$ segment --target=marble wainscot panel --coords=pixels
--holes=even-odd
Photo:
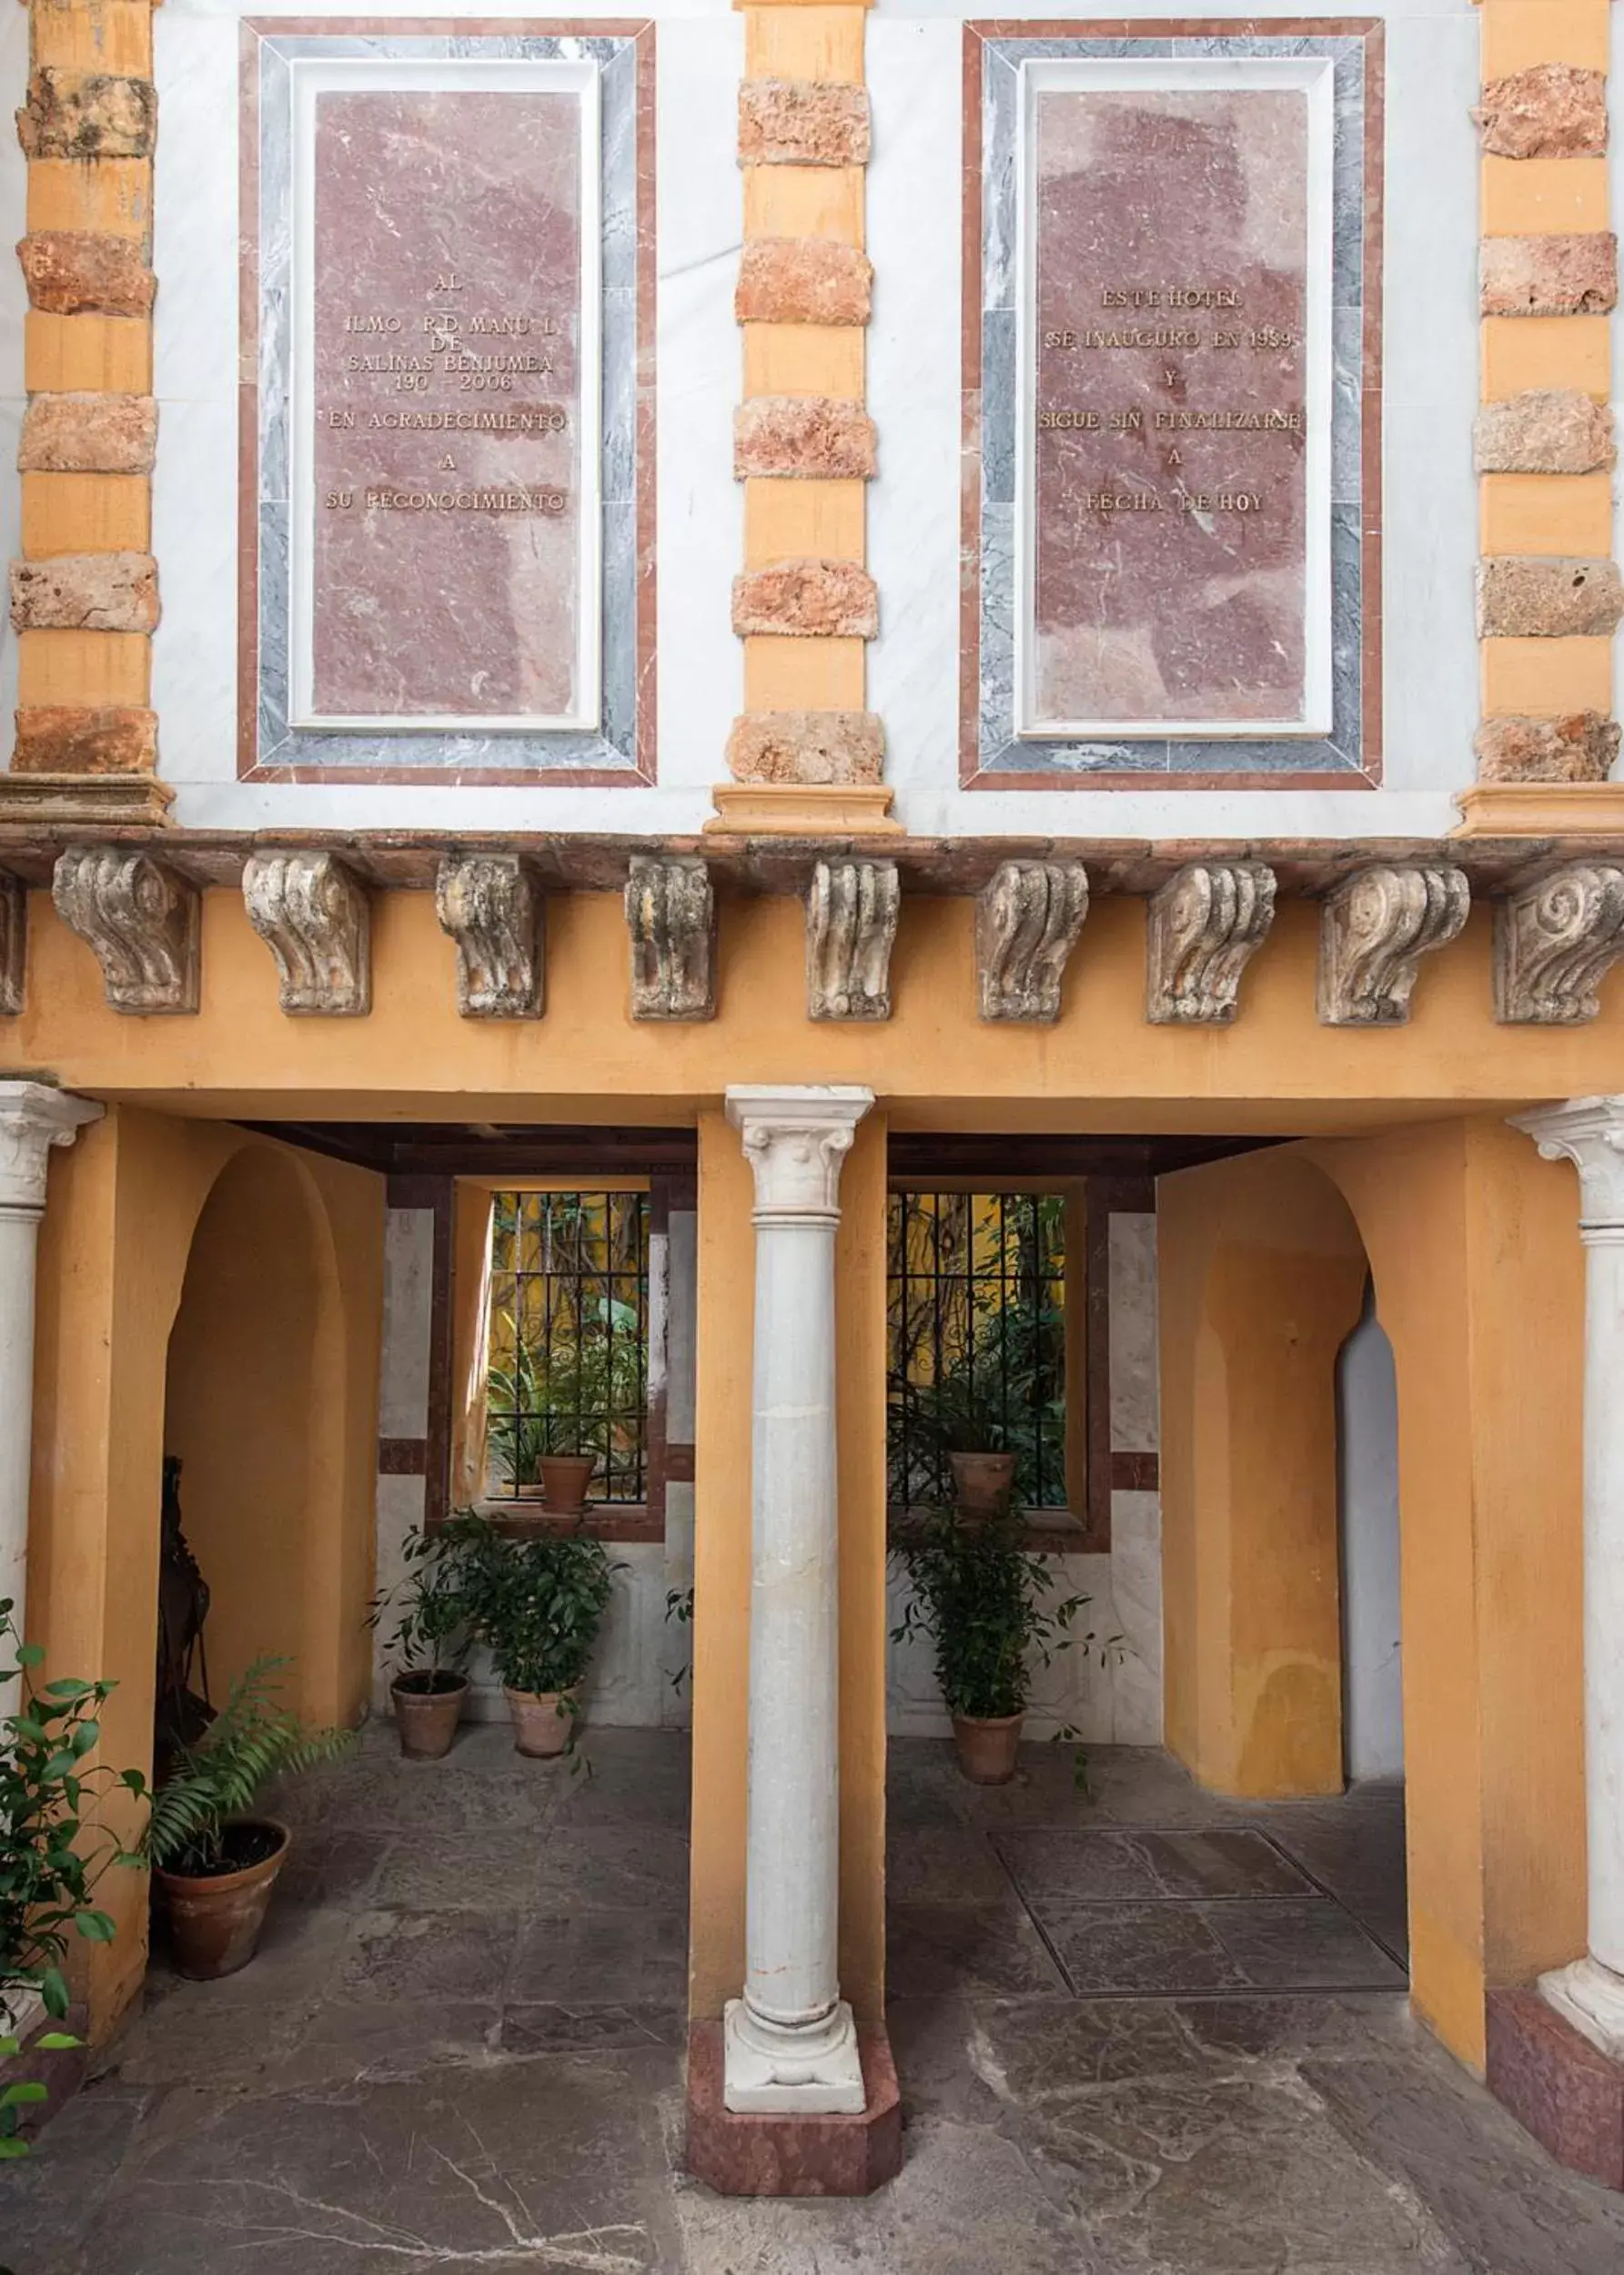
[[[509,781],[529,776],[630,784],[652,779],[651,31],[540,35],[485,25],[417,33],[393,25],[245,23],[243,318],[247,369],[242,440],[239,771],[257,779]]]
[[[1380,25],[1350,18],[1276,35],[1217,24],[1147,25],[1135,37],[1061,37],[973,25],[966,45],[965,558],[970,566],[962,620],[961,779],[977,786],[1350,786],[1379,778],[1379,473],[1377,430],[1380,202]]]

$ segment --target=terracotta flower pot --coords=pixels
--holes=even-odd
[[[973,1514],[995,1514],[1008,1508],[1013,1488],[1015,1462],[1014,1454],[983,1451],[955,1452],[950,1454],[956,1497],[961,1509]]]
[[[469,1686],[466,1677],[440,1677],[429,1688],[409,1674],[391,1683],[390,1694],[402,1755],[413,1760],[442,1759],[451,1749]]]
[[[543,1456],[537,1462],[548,1512],[556,1515],[580,1515],[586,1508],[586,1498],[596,1465],[596,1456]]]
[[[1014,1777],[1024,1714],[1000,1718],[953,1717],[953,1734],[960,1770],[966,1779],[979,1785],[1002,1785]]]
[[[578,1718],[570,1709],[575,1693],[535,1694],[503,1686],[513,1725],[515,1748],[520,1754],[534,1758],[554,1758],[570,1750]]]
[[[275,1852],[238,1870],[196,1877],[157,1868],[154,1875],[167,1903],[177,1971],[192,1980],[215,1980],[235,1973],[249,1963],[257,1948],[275,1882],[288,1855],[291,1836],[287,1826],[272,1819],[245,1820],[237,1829],[273,1833],[279,1837]]]

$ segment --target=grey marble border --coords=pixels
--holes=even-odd
[[[257,768],[444,773],[620,772],[635,777],[638,768],[638,357],[637,52],[631,35],[553,36],[525,35],[426,35],[335,34],[263,35],[258,38],[257,634],[258,668]],[[590,59],[600,72],[601,281],[601,726],[599,732],[295,729],[288,719],[290,285],[292,135],[290,62],[357,56],[423,59]]]
[[[1362,525],[1363,279],[1365,229],[1365,40],[1360,36],[1238,35],[1163,38],[1006,37],[985,41],[983,85],[982,337],[979,648],[980,693],[975,766],[979,775],[1033,774],[1083,780],[1091,774],[1343,774],[1364,778],[1362,723],[1363,532]],[[1332,534],[1333,724],[1326,738],[1084,741],[1016,737],[1014,703],[1015,500],[1019,64],[1033,58],[1276,56],[1323,56],[1334,57]]]

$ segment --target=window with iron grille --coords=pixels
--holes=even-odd
[[[493,1197],[487,1424],[487,1493],[511,1498],[536,1481],[536,1463],[544,1454],[594,1454],[593,1500],[622,1505],[645,1500],[647,1451],[648,1197],[644,1192],[501,1192]]]
[[[888,1491],[893,1506],[943,1505],[953,1499],[949,1453],[954,1440],[985,1434],[986,1444],[955,1449],[1013,1452],[1016,1458],[1013,1499],[1026,1507],[1065,1507],[1065,1210],[1064,1195],[893,1191],[888,1210]]]

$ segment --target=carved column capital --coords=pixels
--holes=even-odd
[[[1173,875],[1152,897],[1147,915],[1147,1017],[1154,1023],[1229,1024],[1237,1016],[1239,986],[1246,965],[1267,934],[1275,915],[1276,880],[1273,871],[1261,864],[1189,864]]]
[[[1533,1138],[1543,1159],[1570,1161],[1578,1169],[1580,1188],[1580,1231],[1588,1239],[1600,1234],[1624,1239],[1624,1094],[1579,1097],[1510,1117],[1511,1125]]]
[[[1497,909],[1494,958],[1494,1010],[1501,1022],[1558,1025],[1584,1024],[1598,1016],[1598,989],[1609,968],[1624,953],[1624,869],[1599,863],[1576,861],[1512,892]]]
[[[724,1101],[728,1121],[738,1129],[755,1178],[756,1220],[796,1218],[822,1221],[839,1218],[839,1174],[857,1124],[873,1105],[873,1092],[857,1086],[789,1087],[742,1085],[728,1087]]]
[[[0,1017],[18,1016],[25,1007],[26,966],[26,892],[20,879],[0,870]]]
[[[706,864],[695,856],[632,855],[625,895],[625,911],[630,937],[632,1017],[637,1020],[707,1020],[715,1016],[714,899]]]
[[[1059,1017],[1063,976],[1088,911],[1087,873],[1082,863],[1012,860],[1002,864],[976,898],[975,943],[979,1016],[984,1021],[1054,1024]]]
[[[450,855],[442,858],[437,870],[435,895],[438,921],[457,945],[457,1004],[462,1017],[540,1017],[544,1007],[543,897],[533,878],[517,855]]]
[[[1465,925],[1471,903],[1467,874],[1453,865],[1372,864],[1346,878],[1327,897],[1322,907],[1317,994],[1319,1021],[1334,1026],[1406,1024],[1420,958],[1456,938]]]
[[[339,859],[326,851],[268,851],[250,855],[241,877],[244,903],[251,924],[270,948],[279,976],[281,1010],[291,1016],[365,1016],[371,1008],[370,913],[366,889]]]
[[[52,1148],[70,1145],[81,1128],[103,1117],[103,1106],[44,1084],[26,1081],[0,1081],[0,1213],[10,1217],[41,1215],[46,1201],[48,1156]]]
[[[807,1016],[813,1020],[883,1021],[891,1016],[889,970],[900,905],[900,879],[895,863],[881,860],[817,861],[808,887],[806,945]]]
[[[57,859],[53,876],[53,904],[65,923],[88,943],[102,967],[106,1002],[116,1011],[139,1015],[195,1014],[198,1008],[200,982],[200,895],[196,886],[145,850],[113,845],[68,847]]]

